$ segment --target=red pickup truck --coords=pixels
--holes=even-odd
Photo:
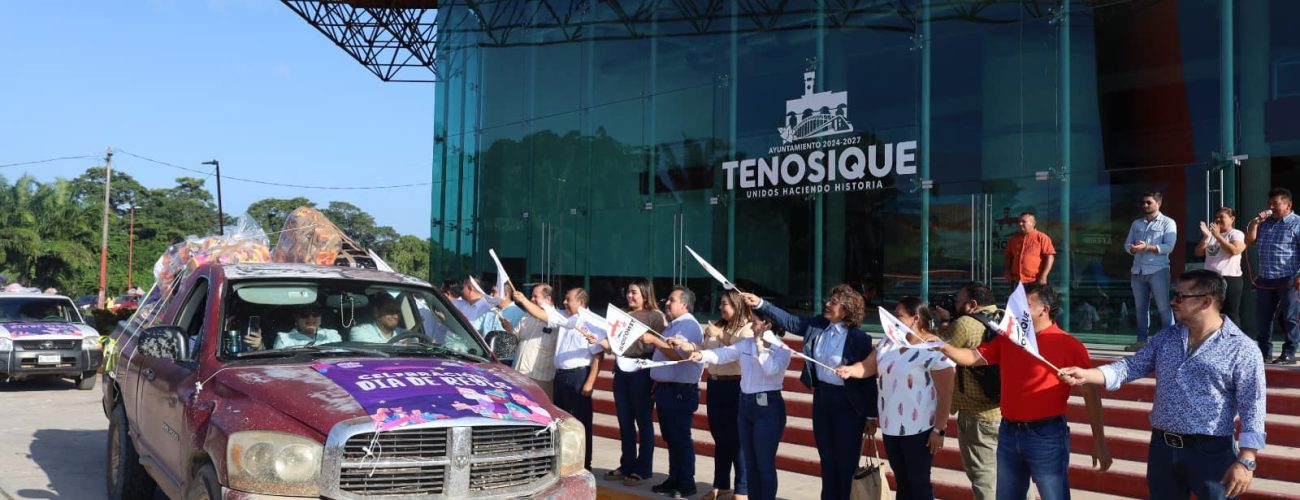
[[[103,382],[103,407],[109,419],[107,487],[111,499],[149,498],[157,488],[173,499],[325,497],[337,499],[396,498],[595,498],[595,478],[583,468],[584,430],[581,423],[554,407],[537,385],[499,361],[513,353],[494,352],[458,311],[427,282],[399,274],[366,269],[282,264],[208,264],[148,294],[135,315],[112,333]]]

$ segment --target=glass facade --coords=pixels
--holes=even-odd
[[[1163,212],[1178,221],[1180,246],[1172,253],[1174,272],[1197,265],[1198,224],[1220,205],[1255,214],[1271,185],[1296,186],[1300,161],[1300,30],[1286,28],[1300,16],[1300,3],[1286,0],[969,1],[607,2],[549,0],[538,2],[440,2],[432,240],[463,258],[432,263],[437,277],[492,270],[486,249],[494,248],[517,283],[536,281],[589,288],[595,307],[622,302],[621,290],[633,277],[652,277],[660,288],[686,283],[702,297],[698,310],[713,312],[719,288],[683,248],[687,244],[744,288],[801,311],[817,310],[827,289],[844,281],[865,292],[872,304],[887,304],[902,296],[943,294],[972,279],[994,283],[1000,302],[1008,291],[1002,254],[1020,213],[1032,211],[1059,251],[1049,282],[1069,292],[1063,320],[1074,332],[1129,334],[1134,320],[1124,239],[1144,191],[1164,192]]]

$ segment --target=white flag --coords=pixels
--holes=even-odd
[[[692,249],[688,246],[684,245],[687,250],[704,269],[727,290],[733,290],[735,287],[727,278]]]
[[[633,372],[645,369],[665,366],[669,366],[688,361],[687,359],[672,361],[667,360],[663,361],[658,361],[642,358],[637,358],[617,357],[616,362],[619,369],[625,372]]]
[[[509,279],[505,269],[498,257],[493,249],[489,249],[489,254],[496,266],[497,270],[496,289],[498,302],[502,301],[506,299],[505,291],[506,289],[505,284]]]
[[[1001,333],[1014,344],[1024,349],[1039,359],[1047,362],[1040,353],[1033,322],[1028,307],[1027,296],[1024,290],[1023,284],[1019,284],[1008,300],[1007,313],[1000,327]]]
[[[610,327],[609,323],[603,318],[588,309],[583,308],[575,315],[569,318],[569,328],[578,330],[595,336],[598,340],[608,338]]]
[[[485,298],[489,296],[481,287],[478,283],[476,279],[469,275],[468,280],[470,282],[471,286],[474,290]]]
[[[625,312],[613,305],[609,305],[604,319],[609,324],[609,339],[610,347],[616,356],[622,356],[631,345],[640,339],[643,334],[650,328]]]
[[[943,342],[929,342],[917,344],[912,344],[906,340],[909,334],[915,336],[919,339],[920,337],[894,315],[882,307],[878,307],[879,314],[884,333],[887,339],[901,347],[920,349],[928,349],[940,346],[944,344]]]
[[[372,250],[368,250],[368,254],[376,265],[376,269],[382,271],[391,272],[395,272],[393,268],[392,268]]]

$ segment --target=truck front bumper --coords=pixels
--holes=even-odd
[[[60,376],[79,377],[88,372],[96,372],[103,361],[103,351],[98,349],[83,349],[79,347],[75,349],[27,350],[0,351],[0,374],[12,380],[16,380],[36,376]]]

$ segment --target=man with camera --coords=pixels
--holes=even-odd
[[[956,413],[959,431],[958,440],[964,468],[971,483],[976,500],[991,500],[995,498],[997,474],[996,456],[999,427],[1002,416],[999,407],[1000,380],[997,366],[958,367],[952,405],[952,410]],[[1005,313],[996,307],[990,288],[983,283],[969,282],[962,286],[955,297],[939,297],[932,301],[937,317],[947,324],[940,332],[941,339],[954,347],[974,350],[986,341],[987,328],[985,320],[997,324]]]

